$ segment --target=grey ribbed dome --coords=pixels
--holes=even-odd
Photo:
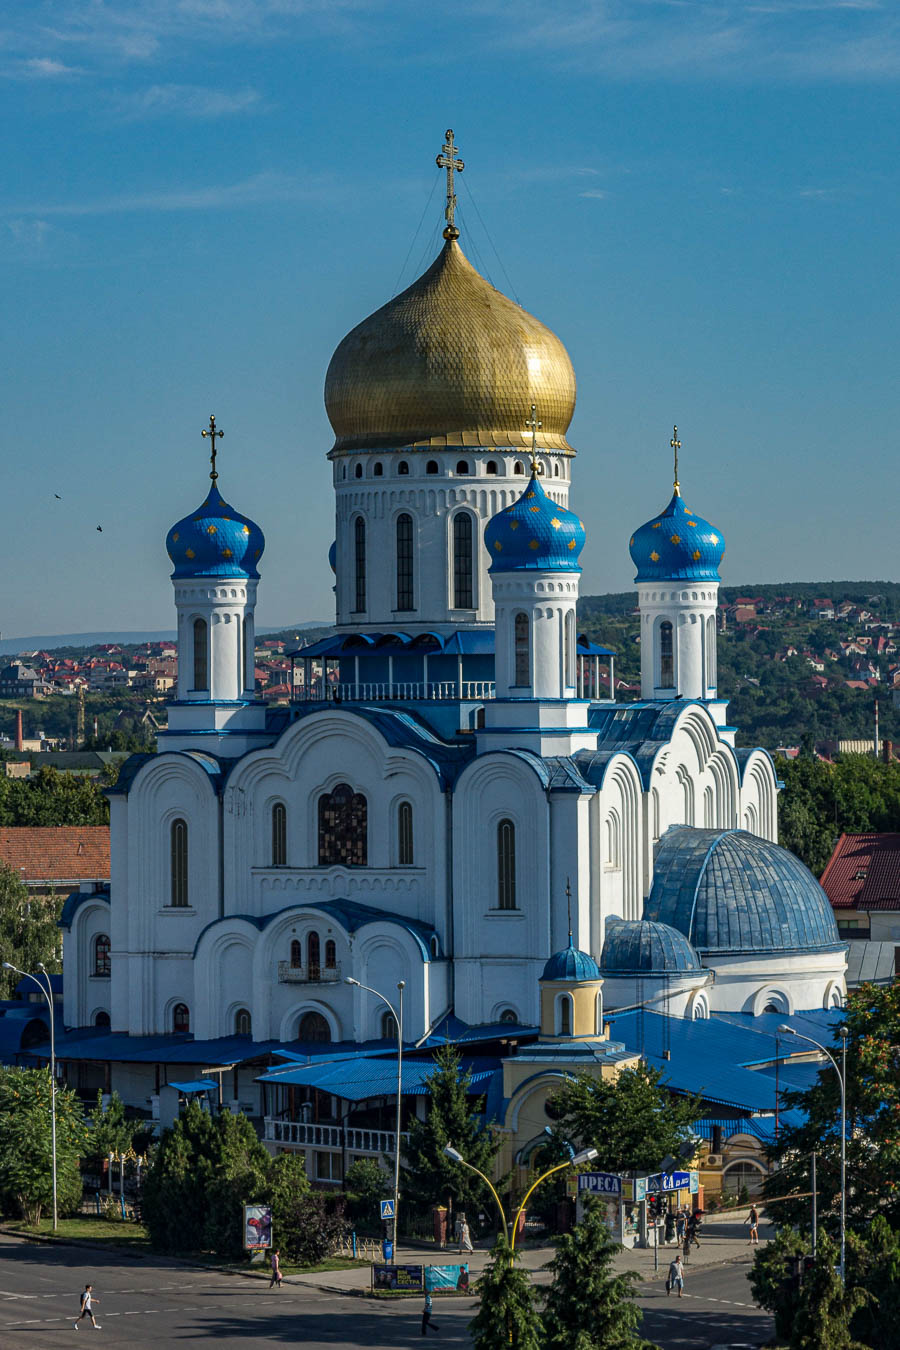
[[[601,955],[600,970],[602,976],[621,974],[670,974],[688,972],[693,973],[703,970],[698,956],[688,940],[680,931],[665,924],[646,920],[630,921],[615,919],[607,922],[606,935]]]

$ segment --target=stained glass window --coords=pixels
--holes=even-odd
[[[251,1036],[251,1013],[245,1008],[241,1008],[236,1011],[234,1018],[234,1034],[238,1036]]]
[[[304,1014],[300,1019],[298,1029],[298,1039],[302,1041],[317,1042],[331,1042],[331,1032],[327,1021],[321,1013],[311,1011]]]
[[[290,964],[292,969],[298,969],[302,967],[302,947],[299,940],[293,939],[290,945]]]
[[[473,596],[473,540],[472,517],[468,512],[462,511],[454,515],[453,523],[454,608],[472,608],[474,603]]]
[[[94,962],[93,975],[101,977],[109,977],[111,973],[111,945],[109,935],[99,934],[94,938]]]
[[[413,520],[409,514],[404,513],[397,517],[396,531],[397,611],[411,611],[414,607],[413,564]]]
[[[365,796],[354,792],[347,783],[339,783],[331,793],[320,796],[318,808],[318,865],[334,865],[367,866],[367,800]]]
[[[325,968],[329,970],[335,970],[337,965],[336,958],[336,945],[334,940],[328,939],[325,944]]]
[[[188,1033],[190,1030],[190,1015],[188,1006],[183,1003],[177,1003],[173,1010],[172,1017],[173,1033]]]

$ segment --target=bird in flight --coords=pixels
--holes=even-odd
[[[95,527],[98,532],[102,532],[102,526],[99,525]]]
[[[61,500],[61,498],[60,494],[54,494],[54,495],[57,500]]]

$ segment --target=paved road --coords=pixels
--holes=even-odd
[[[265,1282],[99,1253],[0,1238],[0,1344],[4,1350],[47,1350],[74,1336],[102,1336],[104,1344],[123,1347],[164,1346],[213,1337],[224,1350],[255,1340],[287,1345],[303,1344],[310,1350],[391,1350],[421,1344],[419,1301],[382,1303],[286,1284],[282,1292],[269,1292]],[[759,1345],[771,1328],[768,1318],[750,1305],[744,1265],[729,1265],[688,1274],[687,1293],[681,1302],[666,1297],[662,1283],[646,1283],[640,1300],[645,1309],[643,1333],[668,1350],[698,1350],[732,1341]],[[476,1306],[470,1300],[454,1299],[438,1303],[435,1315],[442,1347],[470,1347],[466,1326]],[[102,1330],[95,1334],[86,1321],[76,1334],[72,1325],[80,1290],[90,1278],[101,1301],[95,1311]]]

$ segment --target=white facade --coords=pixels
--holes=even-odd
[[[638,582],[638,592],[641,621],[641,697],[650,700],[691,699],[714,700],[717,696],[716,626],[718,582],[705,580],[692,582]]]

